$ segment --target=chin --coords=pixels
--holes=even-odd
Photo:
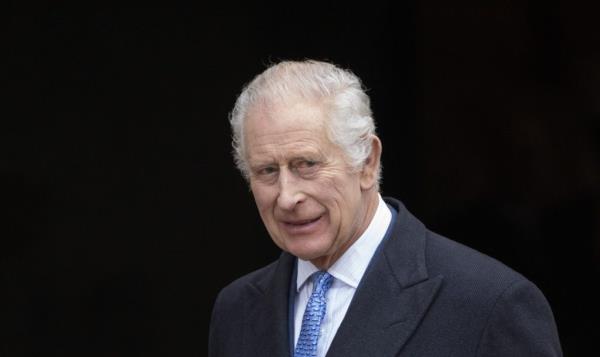
[[[310,261],[320,258],[327,255],[327,247],[323,247],[320,243],[317,247],[315,244],[308,244],[304,243],[296,246],[295,244],[288,245],[288,252],[293,255],[303,260]]]

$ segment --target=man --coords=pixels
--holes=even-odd
[[[236,164],[249,183],[262,220],[273,241],[284,251],[277,261],[237,280],[222,290],[214,306],[209,339],[209,357],[246,356],[377,356],[561,356],[561,350],[552,312],[542,293],[527,279],[491,258],[427,230],[397,199],[380,197],[379,190],[381,143],[376,135],[368,98],[357,76],[328,63],[314,61],[290,62],[273,65],[249,83],[238,98],[230,117]]]

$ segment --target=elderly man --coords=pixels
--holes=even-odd
[[[277,261],[235,281],[221,291],[214,306],[209,339],[209,356],[295,356],[377,356],[561,356],[561,350],[552,312],[542,293],[526,278],[495,260],[430,231],[397,200],[379,196],[381,143],[376,134],[368,98],[358,78],[350,72],[328,63],[314,61],[286,62],[273,65],[248,84],[238,98],[230,117],[236,164],[249,183],[262,220],[273,241],[283,252]]]

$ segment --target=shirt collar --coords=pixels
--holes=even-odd
[[[374,253],[384,236],[391,221],[392,214],[380,195],[378,195],[378,206],[374,216],[367,228],[359,238],[354,243],[328,270],[331,275],[338,280],[356,289]],[[299,291],[313,273],[320,270],[310,262],[298,258],[296,290]]]

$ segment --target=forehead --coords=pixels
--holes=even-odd
[[[326,134],[326,127],[325,123],[326,117],[324,107],[316,103],[296,102],[294,103],[269,106],[262,106],[249,111],[245,122],[244,138],[249,158],[266,155],[287,154],[298,151],[320,151],[328,149],[333,145]]]
[[[247,115],[245,126],[248,135],[259,135],[268,131],[289,131],[297,128],[320,129],[325,127],[325,113],[324,108],[321,104],[305,101],[292,101],[273,104],[262,104],[250,109]]]

